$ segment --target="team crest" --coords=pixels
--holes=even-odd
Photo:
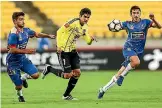
[[[130,29],[134,29],[134,26],[132,25],[129,26]]]

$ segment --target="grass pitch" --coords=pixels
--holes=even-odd
[[[2,75],[1,73],[1,95],[2,93],[1,100],[1,107],[4,108],[162,108],[162,72],[158,72],[154,71],[153,72],[139,71],[134,71],[130,73],[129,74],[125,79],[123,84],[120,88],[116,85],[108,91],[105,94],[103,99],[99,100],[97,98],[98,90],[99,88],[107,83],[115,73],[115,71],[107,71],[101,72],[103,71],[99,71],[97,72],[82,72],[82,74],[77,84],[72,93],[73,96],[78,98],[80,100],[76,101],[68,101],[62,100],[62,95],[67,86],[68,80],[61,79],[56,77],[52,74],[49,74],[43,81],[40,77],[38,80],[28,80],[29,88],[25,89],[25,87],[23,90],[26,101],[25,103],[19,103],[14,88],[14,86],[11,81],[7,74],[3,73]]]

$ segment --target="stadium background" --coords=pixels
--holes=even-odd
[[[78,49],[81,49],[80,54],[81,58],[82,70],[97,70],[118,69],[123,60],[121,50],[124,43],[127,37],[126,31],[114,32],[110,32],[107,27],[107,24],[114,19],[119,19],[122,21],[131,20],[129,10],[132,5],[137,5],[141,7],[142,11],[141,18],[148,18],[149,13],[154,13],[157,20],[161,22],[162,18],[162,12],[160,11],[162,4],[162,2],[158,1],[150,2],[121,2],[117,1],[113,2],[101,2],[97,1],[93,2],[60,2],[56,1],[47,2],[39,1],[41,2],[35,1],[34,2],[28,1],[23,2],[2,2],[2,14],[1,12],[2,18],[1,31],[2,53],[6,46],[7,35],[13,26],[11,17],[12,13],[16,11],[22,11],[26,13],[25,20],[25,25],[30,28],[38,32],[43,32],[52,34],[56,34],[57,29],[67,21],[71,18],[77,17],[79,16],[79,12],[81,8],[86,7],[90,8],[92,12],[92,15],[88,23],[89,27],[89,31],[90,35],[98,37],[98,42],[94,42],[91,46],[87,46],[81,38],[77,43]],[[147,41],[145,54],[142,60],[141,67],[140,65],[139,69],[148,69],[153,70],[162,69],[162,54],[161,50],[162,46],[161,39],[162,41],[162,29],[154,29],[149,29],[147,37],[148,37]],[[30,55],[34,64],[36,64],[40,70],[43,68],[45,63],[51,64],[57,67],[59,66],[56,55],[52,52],[48,53],[48,50],[47,53],[38,53],[34,55]],[[37,48],[37,39],[30,39],[28,46],[28,48]],[[1,54],[2,67],[2,71],[6,70],[5,65],[5,60],[6,54],[5,52]],[[55,40],[51,40],[52,44],[52,47],[50,51],[52,50],[55,52],[56,45],[55,44]]]
[[[66,82],[58,79],[53,79],[52,75],[44,82],[39,80],[36,82],[44,85],[47,91],[43,91],[43,88],[39,85],[35,86],[36,83],[30,82],[31,89],[37,90],[39,93],[32,93],[31,94],[32,90],[26,90],[28,102],[31,103],[36,100],[37,104],[28,104],[25,106],[16,103],[11,81],[5,73],[6,72],[5,59],[7,52],[6,53],[7,39],[7,35],[13,26],[11,16],[13,12],[18,11],[22,11],[26,13],[25,20],[25,26],[31,28],[37,32],[42,32],[55,34],[58,28],[66,22],[69,18],[78,17],[80,9],[84,7],[90,8],[92,12],[92,15],[88,23],[89,27],[89,32],[91,36],[97,36],[98,42],[94,42],[91,46],[87,46],[85,42],[81,38],[77,43],[78,50],[81,58],[81,64],[83,72],[81,80],[74,94],[78,95],[82,93],[87,94],[84,96],[80,96],[83,101],[82,101],[76,105],[72,103],[63,105],[62,107],[68,106],[69,107],[73,106],[90,108],[91,107],[104,107],[108,106],[114,108],[116,108],[121,105],[121,108],[134,108],[139,107],[139,108],[147,106],[147,108],[160,108],[162,105],[162,95],[160,94],[162,91],[161,85],[158,85],[161,80],[160,76],[162,75],[158,72],[162,72],[162,29],[149,29],[147,38],[146,49],[144,56],[141,60],[141,65],[138,69],[137,73],[132,73],[128,79],[129,80],[126,86],[121,89],[115,89],[110,96],[112,100],[107,97],[99,106],[95,106],[99,102],[95,100],[91,100],[89,104],[87,103],[90,97],[97,98],[93,96],[96,95],[96,89],[107,82],[115,72],[119,69],[121,64],[123,60],[122,51],[122,47],[127,37],[125,30],[117,33],[110,32],[107,27],[107,24],[114,19],[118,19],[122,21],[131,20],[129,12],[131,6],[136,5],[140,6],[142,10],[141,18],[149,18],[148,16],[150,12],[154,13],[157,20],[162,24],[162,10],[161,12],[162,3],[161,1],[137,2],[133,1],[131,2],[113,1],[109,2],[104,1],[100,2],[98,1],[90,2],[67,2],[51,1],[49,2],[29,1],[17,2],[1,2],[1,56],[1,72],[5,72],[2,75],[2,107],[7,108],[15,108],[20,105],[23,108],[33,107],[33,108],[37,107],[41,108],[40,103],[45,102],[40,100],[38,96],[43,96],[45,101],[46,100],[50,102],[46,102],[48,107],[53,107],[52,100],[56,100],[61,96],[57,94],[61,94],[63,92],[63,88],[59,84],[55,84],[56,89],[58,87],[58,91],[55,91],[55,89],[51,88],[50,84],[45,84],[54,81],[59,82],[66,87]],[[29,57],[36,66],[41,70],[44,68],[44,64],[49,63],[56,67],[59,66],[55,52],[55,40],[51,40],[53,47],[48,51],[42,52],[38,52],[34,55],[29,55]],[[28,48],[37,48],[37,39],[35,38],[29,40]],[[83,83],[91,84],[92,88],[87,89],[83,89]],[[125,95],[124,101],[122,95],[114,95],[119,91]],[[55,101],[56,107],[60,107],[58,103],[63,103],[59,100]],[[87,83],[89,79],[87,75],[91,77],[91,82],[95,82],[95,84]],[[135,83],[133,79],[133,75],[138,77],[136,83]],[[137,83],[142,85],[135,85],[138,87],[136,88],[130,84],[132,83],[135,84]],[[101,82],[96,82],[96,80],[99,76]],[[133,91],[136,91],[135,94],[129,94]],[[11,96],[7,94],[12,94],[11,98],[7,96]],[[143,83],[139,82],[144,79]],[[107,101],[113,102],[108,104]],[[31,100],[31,95],[34,96]],[[50,92],[52,95],[48,96]],[[47,105],[45,105],[41,107],[43,108]],[[80,92],[77,94],[78,90]],[[142,95],[138,95],[142,93]],[[118,97],[117,99],[114,97]],[[145,101],[142,99],[146,99]],[[149,94],[154,93],[151,95]]]

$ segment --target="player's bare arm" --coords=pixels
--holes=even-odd
[[[48,38],[55,39],[56,36],[51,34],[40,33],[36,33],[35,37],[38,38]]]
[[[15,47],[11,48],[10,47],[9,53],[20,54],[33,54],[37,51],[34,49],[19,49]]]
[[[149,17],[152,21],[152,23],[151,27],[157,28],[161,29],[162,28],[161,24],[158,23],[155,18],[154,14],[151,13],[149,16]]]

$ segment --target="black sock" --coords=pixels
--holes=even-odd
[[[71,77],[68,83],[67,89],[66,90],[64,94],[65,97],[68,96],[75,86],[78,80],[78,78],[72,77]]]
[[[63,71],[60,69],[56,69],[50,66],[48,67],[48,71],[54,74],[59,77],[64,78]]]

